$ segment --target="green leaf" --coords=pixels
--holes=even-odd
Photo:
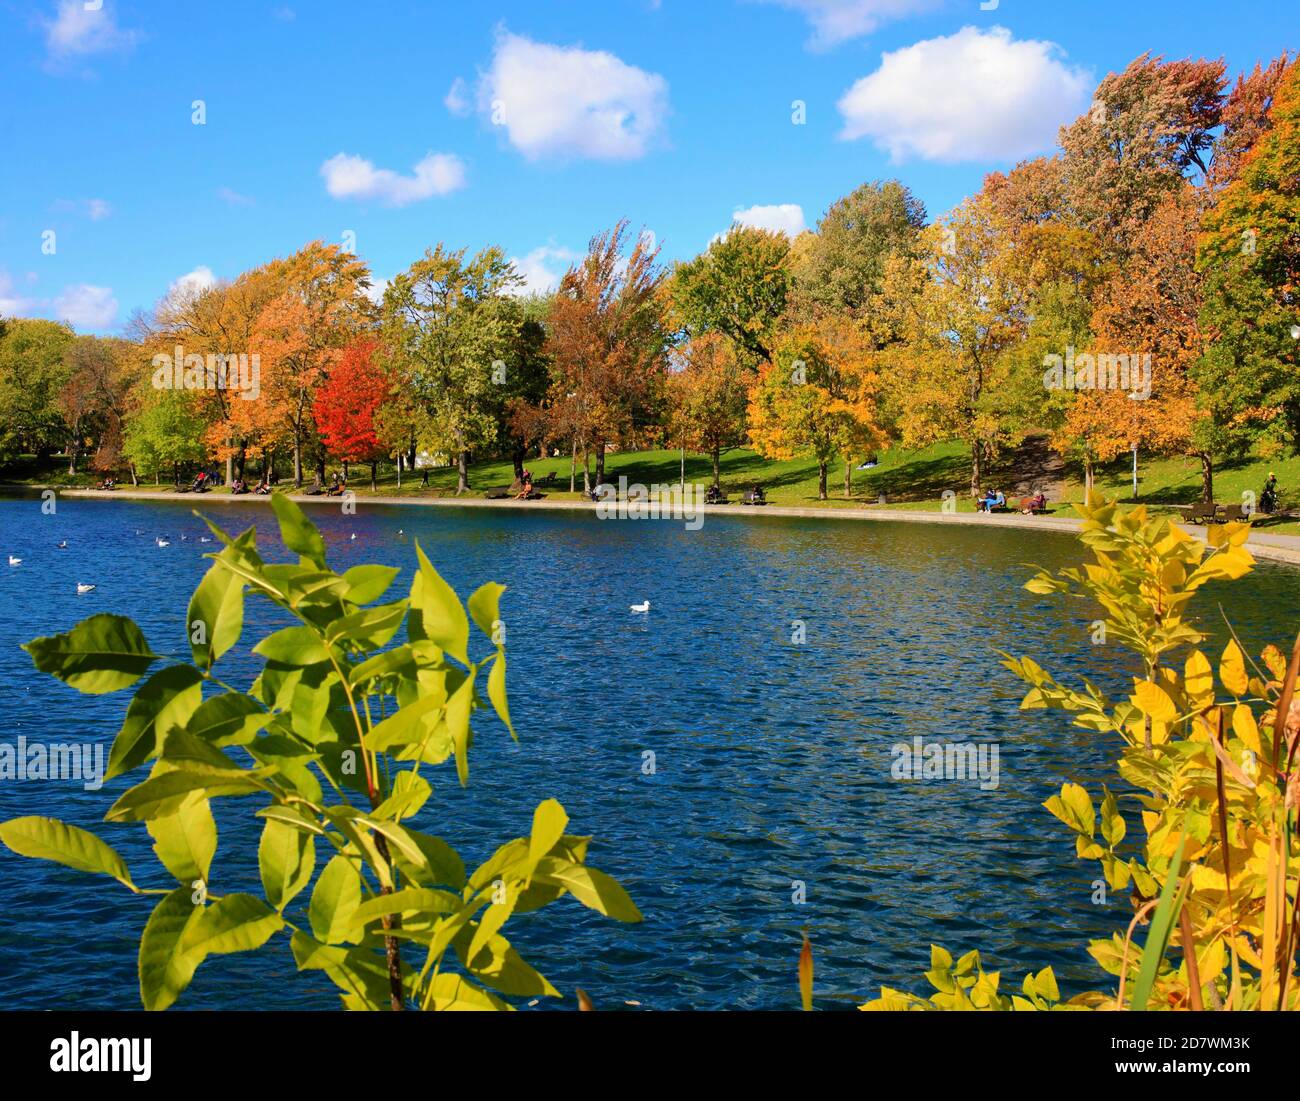
[[[464,1011],[514,1011],[512,1006],[488,992],[477,987],[461,976],[450,972],[445,972],[434,976],[430,983],[430,989],[432,993],[431,1008],[435,1010]]]
[[[387,752],[395,748],[417,744],[429,734],[430,721],[444,706],[445,701],[437,695],[423,697],[402,708],[373,727],[366,736],[366,745],[375,752]]]
[[[425,888],[407,887],[390,894],[383,894],[367,900],[354,912],[352,928],[350,932],[351,939],[360,939],[366,925],[390,914],[402,914],[404,924],[407,919],[423,915],[442,915],[456,912],[461,907],[461,899],[450,892]]]
[[[487,683],[488,696],[498,716],[505,725],[514,739],[518,741],[510,719],[506,688],[506,660],[504,651],[498,651],[493,660]]]
[[[208,799],[200,792],[194,791],[184,798],[175,814],[145,821],[146,829],[154,840],[154,851],[167,870],[182,883],[189,884],[196,880],[208,882],[211,862],[217,846],[218,835]]]
[[[361,901],[361,878],[351,860],[343,855],[336,855],[328,863],[318,880],[310,901],[308,914],[313,933],[318,940],[328,944],[336,944],[347,939]]]
[[[188,639],[195,664],[207,670],[238,641],[243,628],[243,609],[244,581],[225,565],[219,556],[200,582],[191,599],[186,619]]]
[[[205,910],[192,902],[191,887],[182,885],[163,897],[153,911],[144,928],[139,945],[138,968],[142,1004],[146,1010],[159,1011],[169,1008],[187,987],[203,958],[202,953],[181,951],[180,944],[202,917]]]
[[[279,664],[299,667],[312,666],[329,660],[329,652],[315,631],[308,626],[295,626],[282,629],[266,637],[254,647],[253,652]]]
[[[407,613],[408,601],[403,600],[366,609],[335,619],[329,626],[328,635],[331,644],[343,641],[351,643],[362,651],[367,652],[382,648],[394,637]]]
[[[346,587],[346,599],[354,604],[361,605],[369,604],[383,595],[400,572],[400,568],[374,564],[354,566],[343,573],[342,578]]]
[[[421,776],[412,770],[400,771],[393,783],[392,793],[371,813],[374,818],[396,820],[416,813],[425,803],[432,793],[429,783]]]
[[[109,821],[144,821],[175,813],[188,793],[196,790],[205,792],[208,796],[249,794],[262,790],[260,786],[253,778],[256,774],[250,770],[233,769],[225,775],[177,769],[160,773],[127,790],[110,808],[105,817]]]
[[[496,643],[494,636],[495,627],[500,621],[499,602],[501,594],[506,591],[506,586],[493,582],[487,582],[478,588],[466,602],[470,615],[481,631]]]
[[[281,538],[286,547],[313,562],[319,569],[324,570],[326,553],[324,541],[315,525],[309,520],[299,505],[282,493],[274,493],[272,497],[272,505],[279,523]]]
[[[562,838],[569,819],[562,805],[556,799],[547,799],[538,805],[534,813],[529,843],[528,861],[530,868],[535,866]]]
[[[187,953],[222,954],[254,950],[260,947],[284,926],[283,919],[261,900],[250,894],[238,893],[224,897],[206,909],[199,920],[188,927],[180,941],[180,950]]]
[[[128,706],[124,723],[111,746],[105,779],[111,779],[133,769],[158,754],[163,738],[173,727],[185,725],[200,705],[202,698],[202,675],[189,665],[174,665],[160,669],[139,688]]]
[[[17,854],[33,858],[50,860],[81,871],[111,876],[136,891],[125,863],[118,853],[94,834],[52,818],[40,816],[29,816],[9,820],[0,825],[0,841]]]
[[[267,901],[278,911],[283,911],[284,907],[307,886],[315,870],[316,858],[314,837],[280,820],[267,818],[258,849],[260,875]]]
[[[212,697],[202,702],[184,726],[187,732],[217,747],[248,744],[253,741],[257,733],[271,716],[258,701],[244,693],[229,691]]]
[[[22,646],[31,656],[36,669],[54,676],[83,693],[98,694],[116,691],[135,683],[158,656],[152,652],[140,628],[131,619],[102,612],[85,620],[67,633],[34,639]]]
[[[420,567],[413,581],[410,597],[411,612],[408,621],[408,634],[412,642],[428,639],[468,666],[468,620],[463,607],[455,592],[435,570],[416,540],[416,549]]]
[[[371,953],[355,949],[346,949],[324,945],[301,932],[295,932],[291,940],[292,951],[299,970],[322,970],[345,993],[344,1002],[350,1008],[357,1007],[349,998],[355,999],[362,1007],[374,1010],[387,1008],[390,1003],[390,987],[386,971]]]
[[[533,876],[535,880],[565,888],[582,904],[616,920],[627,922],[640,922],[642,915],[626,891],[608,875],[585,865],[550,857],[540,860]]]
[[[560,997],[560,993],[550,982],[523,959],[504,937],[496,935],[487,940],[471,961],[467,956],[466,945],[469,939],[469,930],[463,930],[453,943],[464,967],[486,984],[503,993],[523,997],[547,996]]]
[[[1130,1004],[1130,1010],[1145,1011],[1149,1006],[1151,992],[1167,947],[1170,936],[1183,896],[1179,889],[1179,876],[1187,835],[1183,835],[1170,865],[1150,927],[1141,958],[1139,973]]]

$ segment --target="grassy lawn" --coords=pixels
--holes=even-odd
[[[843,496],[843,463],[833,464],[828,474],[828,501],[817,500],[817,463],[810,458],[771,462],[744,448],[727,451],[721,459],[721,483],[734,503],[754,482],[762,485],[771,504],[799,507],[854,508],[882,506],[894,509],[940,511],[944,491],[955,492],[957,512],[976,511],[968,495],[970,475],[969,451],[963,444],[950,442],[912,451],[897,449],[881,452],[876,468],[852,471],[852,496]],[[1145,458],[1139,454],[1139,500],[1162,513],[1200,500],[1200,465],[1191,458]],[[1277,472],[1284,506],[1300,504],[1300,456],[1269,460],[1250,458],[1223,461],[1215,470],[1215,500],[1238,503],[1244,490],[1260,491],[1269,471]],[[678,451],[657,450],[606,455],[606,477],[615,482],[624,475],[630,483],[669,485],[679,481],[681,457]],[[55,458],[39,464],[29,455],[0,469],[0,483],[88,487],[99,481],[98,475],[67,476],[66,461]],[[380,495],[418,498],[454,495],[457,474],[453,467],[430,469],[427,488],[418,476],[405,476],[399,490],[393,466],[381,467],[377,490]],[[537,483],[554,471],[555,484],[543,490],[549,500],[581,500],[581,468],[577,475],[578,492],[569,493],[569,458],[565,456],[528,462]],[[484,461],[470,466],[470,497],[482,497],[489,488],[507,486],[515,479],[509,461]],[[1097,470],[1098,484],[1107,495],[1126,501],[1132,500],[1130,458],[1126,456]],[[1033,479],[1007,455],[986,477],[985,485],[1002,486],[1010,497]],[[1082,472],[1075,463],[1067,467],[1062,488],[1049,505],[1062,515],[1073,515],[1070,504],[1083,500]],[[686,455],[685,479],[705,485],[712,481],[711,464],[706,456]],[[350,486],[362,497],[370,495],[369,466],[353,465]],[[1269,531],[1300,535],[1300,522],[1260,520],[1257,525]],[[171,482],[160,485],[142,483],[141,488],[171,490]]]

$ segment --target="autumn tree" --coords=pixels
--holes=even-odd
[[[821,500],[827,499],[829,465],[838,456],[846,463],[845,497],[851,494],[851,464],[855,455],[875,449],[885,441],[878,412],[879,381],[871,363],[864,334],[854,328],[856,323],[842,315],[819,323],[796,323],[779,339],[773,360],[762,366],[749,396],[749,436],[756,450],[765,457],[785,460],[807,455],[816,459],[818,466],[818,493]]]
[[[744,441],[748,394],[754,374],[741,364],[731,343],[718,332],[705,332],[676,349],[672,356],[677,369],[668,376],[671,436],[688,450],[709,454],[712,464],[714,486],[718,486],[720,478],[720,456],[724,450],[739,445]]]
[[[1204,220],[1198,263],[1205,280],[1205,303],[1200,317],[1209,344],[1195,371],[1202,401],[1218,447],[1239,453],[1256,441],[1295,446],[1300,439],[1300,326],[1300,142],[1300,66],[1292,63],[1278,86],[1268,114],[1269,125],[1242,159],[1239,174],[1221,190]]]
[[[235,438],[281,437],[292,454],[295,485],[302,485],[305,447],[316,437],[312,412],[315,393],[346,346],[353,342],[371,323],[372,307],[364,292],[370,287],[367,265],[344,249],[317,241],[284,259],[266,265],[265,278],[279,291],[258,312],[249,342],[250,354],[257,355],[260,375],[256,398],[232,395],[227,398],[229,427]],[[317,463],[317,476],[323,474],[323,456]]]
[[[1069,204],[1081,224],[1120,254],[1168,194],[1179,189],[1189,172],[1207,173],[1214,132],[1221,122],[1225,65],[1222,60],[1168,61],[1144,53],[1120,73],[1110,73],[1097,88],[1091,110],[1061,132],[1064,178]]]
[[[344,349],[328,377],[314,395],[313,412],[318,430],[329,453],[344,463],[365,462],[370,464],[372,490],[377,489],[377,464],[387,453],[376,426],[376,413],[388,398],[392,385],[391,378],[376,361],[377,341],[364,338]]]
[[[663,376],[666,338],[658,290],[665,275],[657,263],[658,250],[643,233],[628,248],[628,222],[620,221],[614,228],[591,239],[587,255],[564,275],[551,308],[546,349],[553,363],[553,380],[546,402],[556,422],[566,424],[571,432],[571,454],[583,453],[584,484],[588,489],[586,455],[595,451],[597,483],[603,480],[606,445],[636,442],[638,430],[648,426],[650,410]]]
[[[69,474],[74,476],[84,442],[90,437],[97,448],[91,463],[94,468],[108,472],[115,470],[121,447],[123,423],[130,380],[126,371],[133,349],[126,341],[86,335],[76,337],[63,352],[69,376],[59,393],[58,403],[68,429]]]
[[[948,438],[964,441],[971,450],[971,495],[978,495],[989,462],[1023,437],[1027,419],[1041,398],[1041,373],[1015,372],[1012,352],[1027,329],[1026,297],[1009,264],[1009,239],[1002,231],[988,196],[980,195],[964,201],[946,221],[924,230],[919,255],[912,260],[896,255],[887,266],[882,300],[903,340],[888,352],[890,389],[900,436],[906,446],[926,446]]]

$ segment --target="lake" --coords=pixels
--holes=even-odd
[[[921,991],[932,940],[957,953],[975,948],[1017,988],[1025,969],[1053,965],[1067,994],[1105,983],[1085,944],[1128,923],[1128,898],[1091,903],[1094,864],[1077,861],[1071,837],[1040,805],[1064,780],[1113,785],[1115,745],[1043,711],[1020,713],[1021,686],[998,665],[997,650],[1030,655],[1058,674],[1087,675],[1112,690],[1127,683],[1119,650],[1090,644],[1092,608],[1023,592],[1027,561],[1055,568],[1083,558],[1072,535],[970,526],[709,515],[698,532],[671,521],[602,521],[587,512],[377,507],[360,502],[357,516],[313,506],[336,569],[374,560],[403,567],[403,592],[414,561],[413,536],[463,598],[485,580],[505,582],[511,707],[521,743],[481,712],[466,790],[447,764],[431,773],[436,794],[413,824],[448,839],[473,866],[506,839],[527,834],[536,803],[555,796],[571,815],[570,832],[594,835],[589,861],[622,881],[645,914],[643,925],[618,925],[566,899],[507,927],[514,944],[566,995],[581,985],[600,1008],[795,1008],[801,931],[813,938],[818,1006],[851,1008],[886,984]],[[88,697],[34,671],[20,644],[106,610],[135,617],[159,652],[183,654],[186,601],[207,566],[195,503],[233,532],[256,521],[266,557],[285,559],[269,508],[202,499],[171,503],[63,499],[48,517],[35,499],[0,499],[0,551],[24,560],[0,573],[0,677],[8,722],[0,740],[112,742],[130,694]],[[0,984],[7,1008],[138,1008],[136,941],[153,903],[110,882],[0,850]],[[336,1008],[337,995],[323,975],[297,975],[285,940],[277,950],[206,961],[179,1008]],[[44,813],[96,831],[121,851],[142,886],[171,886],[140,826],[101,824],[104,810],[141,772],[87,793],[77,781],[0,781],[0,818]],[[1206,591],[1194,608],[1213,627],[1222,598],[1251,650],[1295,634],[1300,572],[1263,562],[1247,580]],[[998,745],[999,782],[892,779],[892,746],[918,737]],[[257,890],[256,829],[241,803],[217,800],[219,846],[213,890]],[[246,641],[286,623],[263,602],[249,600]],[[244,686],[257,668],[244,646],[225,675]],[[649,615],[629,615],[629,604],[650,600]],[[78,597],[78,581],[99,586]]]

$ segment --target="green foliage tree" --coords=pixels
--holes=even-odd
[[[500,394],[493,380],[493,362],[505,359],[517,330],[507,296],[523,281],[500,248],[487,247],[466,262],[464,250],[452,251],[439,244],[389,284],[382,303],[382,328],[385,353],[411,397],[409,431],[422,448],[456,455],[459,494],[468,491],[468,458],[470,451],[496,443]],[[388,431],[396,430],[390,417]]]
[[[74,337],[71,328],[61,323],[40,319],[13,319],[8,322],[0,341],[0,455],[28,452],[41,456],[50,454],[67,442],[68,432],[59,403],[59,395],[72,372],[64,356]]]
[[[770,358],[775,330],[785,310],[790,289],[789,242],[783,234],[757,228],[737,225],[711,243],[707,250],[694,259],[675,268],[666,288],[675,322],[692,337],[717,332],[730,340],[737,358],[750,367]]]
[[[112,877],[135,893],[161,896],[140,937],[140,995],[147,1010],[174,1004],[208,956],[255,950],[285,938],[299,971],[320,970],[336,984],[347,1009],[507,1009],[505,996],[559,995],[501,934],[506,922],[567,895],[619,921],[642,917],[622,886],[585,862],[589,838],[568,834],[568,816],[553,798],[536,807],[529,836],[508,841],[471,873],[449,842],[410,824],[433,793],[424,771],[453,760],[461,784],[468,782],[473,713],[489,705],[510,731],[500,584],[486,582],[463,605],[417,545],[418,566],[408,596],[379,604],[400,570],[362,564],[340,574],[328,569],[323,538],[296,504],[280,494],[272,498],[284,545],[299,556],[297,563],[265,563],[251,528],[234,539],[209,522],[223,546],[192,597],[187,617],[188,662],[159,656],[133,620],[101,612],[61,635],[36,639],[26,645],[36,667],[86,694],[112,693],[139,684],[109,755],[107,779],[146,767],[149,775],[123,793],[105,814],[108,821],[143,823],[175,887],[141,888],[119,854],[92,833],[50,818],[32,815],[0,824],[0,841],[17,853]],[[221,893],[213,799],[238,799],[263,823],[258,855],[263,894]],[[256,643],[263,669],[246,691],[230,686],[217,673],[218,662],[241,640],[246,594],[268,600],[294,621]],[[470,620],[492,645],[484,657],[471,657]]]
[[[843,311],[862,318],[871,312],[872,302],[881,292],[886,262],[892,254],[913,255],[926,217],[924,205],[899,180],[866,183],[832,204],[818,225],[815,236],[798,250],[799,265],[796,269],[797,297],[804,310],[815,308],[834,313]]]

